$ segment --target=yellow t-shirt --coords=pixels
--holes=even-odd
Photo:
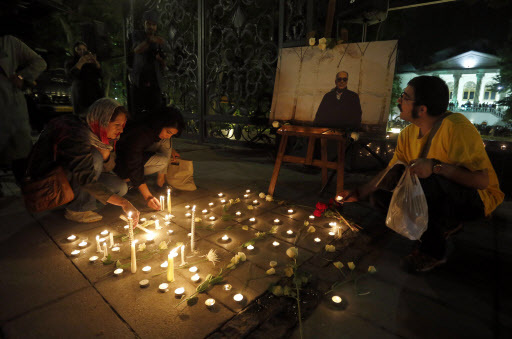
[[[428,153],[427,158],[434,158],[440,160],[441,162],[464,167],[471,171],[487,169],[489,177],[489,186],[483,190],[477,190],[483,202],[485,209],[485,215],[489,215],[504,199],[504,193],[500,190],[497,176],[486,152],[481,138],[477,130],[473,125],[463,114],[457,113],[452,113],[444,119],[433,139]],[[416,125],[412,124],[404,129],[399,135],[396,149],[393,157],[388,166],[392,166],[397,160],[408,163],[418,158],[428,138],[429,133],[418,139],[420,129]]]

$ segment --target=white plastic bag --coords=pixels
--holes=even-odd
[[[393,193],[386,219],[386,225],[398,233],[412,240],[418,240],[427,229],[428,219],[428,207],[424,193],[418,178],[416,175],[411,176],[408,167],[401,178]]]

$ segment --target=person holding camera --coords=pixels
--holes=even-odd
[[[163,104],[163,100],[162,91],[165,87],[163,76],[163,72],[166,67],[165,61],[166,55],[164,50],[169,51],[170,49],[166,41],[161,37],[156,35],[157,27],[159,19],[159,15],[156,11],[150,10],[143,13],[144,32],[140,31],[134,32],[133,41],[133,50],[134,54],[131,78],[131,82],[133,86],[133,106],[136,120],[146,120],[148,113],[154,112],[158,112]]]
[[[74,55],[72,59],[67,61],[65,65],[66,72],[72,81],[72,101],[74,115],[84,118],[90,105],[97,100],[105,96],[101,84],[102,80],[101,65],[96,59],[96,55],[91,53],[88,49],[87,45],[82,41],[78,41],[73,46]]]

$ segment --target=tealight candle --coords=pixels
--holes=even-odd
[[[223,197],[225,195],[222,193],[218,193],[219,198],[220,197]]]
[[[111,249],[113,252],[119,252],[120,251],[120,247],[116,246]]]
[[[214,204],[215,203],[211,202],[208,204],[210,207],[214,206]]]
[[[232,289],[232,285],[228,284],[225,284],[223,287],[224,290],[226,291],[230,291]]]
[[[163,262],[160,266],[162,268],[167,268],[168,266],[168,262],[167,261]]]
[[[146,266],[142,268],[142,271],[146,273],[149,273],[151,270],[151,266]]]
[[[225,199],[221,199],[220,201],[223,205],[224,203],[225,205],[226,201]]]
[[[217,219],[216,218],[215,216],[211,216],[210,215],[209,220],[213,221]]]
[[[174,231],[170,229],[166,232],[170,235],[172,235]]]
[[[247,248],[249,250],[253,250],[254,248],[254,246],[252,245],[248,245]]]
[[[188,218],[192,217],[191,216],[191,213],[188,212],[184,215]]]
[[[77,236],[76,238],[76,235],[72,235],[68,237],[67,238],[68,241],[72,241],[76,240]]]
[[[334,227],[337,225],[336,222],[331,222],[330,221],[329,226]]]
[[[184,287],[180,287],[176,289],[175,290],[175,294],[176,296],[180,296],[180,297],[184,294],[185,290],[185,288]]]
[[[124,270],[121,268],[117,268],[119,269],[114,270],[114,275],[118,276],[123,273]]]
[[[198,274],[194,274],[191,278],[192,281],[194,282],[198,282],[200,280],[200,276]]]
[[[341,303],[342,302],[342,298],[338,296],[333,296],[332,299],[333,302],[337,304]]]
[[[294,210],[292,209],[288,209],[287,213],[288,211],[288,214],[293,214],[294,212]]]
[[[251,191],[252,190],[248,189],[247,188],[246,193],[250,193]]]
[[[250,196],[248,194],[244,194],[244,198],[248,198]]]
[[[212,298],[210,298],[205,301],[205,305],[208,307],[213,307],[215,303],[215,300]]]
[[[275,247],[276,247],[280,245],[280,243],[276,241],[275,241],[271,244]]]
[[[235,214],[235,215],[240,216],[241,214],[240,210],[239,212],[238,210]]]
[[[314,220],[315,218],[315,216],[314,215],[310,215],[309,218],[310,220]]]
[[[85,241],[83,241],[79,243],[78,246],[84,248],[82,247],[86,247],[88,243]]]
[[[318,243],[321,242],[321,239],[317,237],[317,238],[314,239],[314,241]]]
[[[274,218],[274,223],[277,224],[281,223],[280,222],[280,220],[276,218],[275,220]]]
[[[145,218],[140,218],[139,222],[140,220],[140,224],[141,222],[142,224],[146,222],[148,220]]]
[[[258,205],[259,201],[258,203],[258,200],[254,200],[253,203],[253,205]]]
[[[292,235],[293,233],[293,231],[292,230],[289,230],[286,232],[288,235]]]
[[[159,286],[159,291],[164,293],[168,291],[168,288],[169,284],[167,283],[161,283]]]
[[[98,256],[93,256],[89,258],[89,260],[91,263],[95,262],[98,258]]]
[[[109,235],[107,234],[109,233],[108,230],[105,230],[99,233],[103,236]]]
[[[189,272],[196,273],[198,270],[199,269],[195,266],[193,266],[189,268]]]
[[[203,209],[202,212],[203,214],[207,214],[208,212],[208,210],[207,209]]]
[[[343,199],[343,197],[341,196],[337,196],[335,199],[336,201],[341,202]]]
[[[143,279],[145,280],[141,280],[139,283],[139,284],[141,288],[145,288],[149,286],[149,280],[147,279]]]
[[[221,239],[224,241],[228,241],[229,239],[230,238],[226,235],[224,235]]]
[[[129,225],[125,225],[124,228],[124,229],[128,229],[129,227]]]
[[[257,220],[253,217],[248,220],[252,223],[255,223],[256,221]]]
[[[147,234],[146,239],[149,243],[150,242],[154,241],[155,237],[155,234],[152,232],[151,232]]]
[[[238,294],[234,295],[233,299],[237,302],[241,302],[243,299],[243,295],[241,294]]]
[[[335,232],[332,232],[332,231],[328,233],[330,236],[334,236],[335,234]]]
[[[186,205],[185,208],[186,209],[190,209],[190,205]]]

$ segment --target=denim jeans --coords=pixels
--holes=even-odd
[[[103,166],[103,158],[100,152],[93,148],[92,153],[93,153],[95,177],[97,181],[102,183],[106,186],[116,195],[123,196],[127,193],[128,189],[126,182],[125,182],[115,174],[106,172],[102,172]],[[70,183],[76,198],[66,206],[67,209],[72,211],[79,212],[91,211],[96,209],[96,199],[89,193],[81,187],[78,183],[71,181]]]
[[[446,241],[444,236],[444,232],[455,227],[460,223],[464,221],[476,220],[484,216],[484,205],[476,189],[460,185],[440,175],[432,174],[431,176],[420,180],[427,202],[428,208],[428,227],[420,239],[420,250],[425,253],[439,259],[445,256],[446,248]],[[381,190],[377,190],[371,195],[370,200],[373,206],[379,209],[387,211],[392,196],[392,192]]]

